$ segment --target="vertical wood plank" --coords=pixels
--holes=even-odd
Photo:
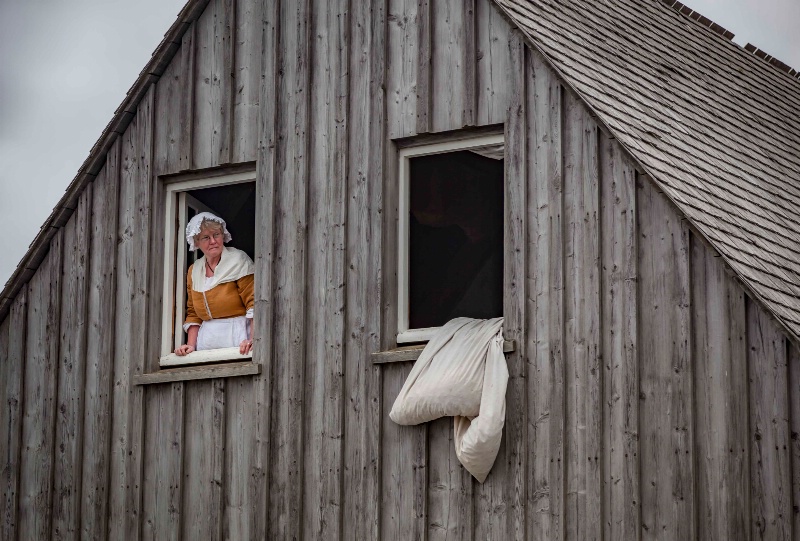
[[[0,483],[2,489],[0,534],[0,538],[11,540],[19,538],[20,469],[22,444],[22,421],[24,414],[24,384],[27,335],[27,306],[29,287],[23,287],[12,304],[10,311],[0,327],[0,356],[2,381],[2,411],[0,411],[0,440],[4,443],[0,457],[2,464]]]
[[[53,518],[52,539],[77,539],[80,525],[81,478],[83,434],[83,402],[85,394],[85,374],[87,327],[88,317],[87,292],[89,256],[88,252],[92,195],[92,185],[88,185],[79,199],[77,208],[63,229],[64,252],[60,303],[62,307],[69,307],[61,312],[59,353],[54,455]]]
[[[180,124],[179,157],[180,170],[187,170],[193,168],[194,158],[194,116],[197,88],[196,79],[196,47],[198,22],[194,22],[183,36],[180,53],[180,102],[179,106]]]
[[[182,489],[184,485],[182,477],[182,454],[184,446],[183,420],[184,410],[184,383],[179,383],[152,386],[148,389],[145,427],[146,441],[143,449],[144,457],[142,526],[142,538],[148,540],[180,540],[182,510]]]
[[[183,478],[183,488],[182,539],[202,539],[217,540],[222,538],[223,474],[225,423],[225,380],[215,380],[186,382],[184,386],[186,404],[184,417]]]
[[[152,186],[151,165],[153,146],[152,136],[154,92],[152,88],[139,105],[136,117],[122,138],[120,182],[120,214],[118,222],[119,233],[117,259],[118,269],[116,312],[112,441],[111,483],[109,536],[119,539],[138,539],[140,534],[142,495],[142,447],[144,435],[144,387],[130,385],[131,374],[143,374],[150,340],[156,340],[158,336],[148,336],[148,312],[151,308],[151,290],[147,287],[151,270],[149,257],[151,241]]]
[[[788,355],[786,339],[774,321],[761,307],[748,298],[746,303],[747,317],[747,357],[749,385],[751,460],[750,470],[751,514],[751,539],[788,540],[792,538],[792,502],[789,411],[788,388]]]
[[[99,539],[107,536],[109,488],[109,469],[111,438],[111,400],[113,377],[114,344],[115,296],[120,143],[118,138],[108,153],[105,166],[93,183],[91,226],[91,246],[89,250],[89,271],[85,392],[81,514],[81,537],[91,539]]]
[[[249,499],[249,477],[254,464],[251,449],[254,445],[253,439],[254,393],[256,383],[249,378],[231,378],[226,382],[225,405],[224,466],[223,477],[225,484],[222,489],[223,494],[222,539],[254,539],[252,524],[254,514],[259,511]]]
[[[463,0],[439,0],[431,3],[432,50],[431,101],[431,118],[429,131],[442,131],[463,128],[464,111],[467,106],[466,100],[466,90],[464,84],[466,77],[465,55],[466,41],[475,39],[474,33],[469,35],[465,31],[465,6]]]
[[[795,344],[790,343],[789,356],[789,374],[788,397],[790,404],[790,429],[791,445],[790,447],[792,480],[792,531],[795,536],[800,535],[800,352]]]
[[[213,0],[207,7],[195,23],[195,97],[192,139],[193,147],[193,168],[206,168],[230,162],[231,152],[231,135],[233,99],[233,64],[234,0]]]
[[[697,477],[698,539],[748,539],[750,534],[748,523],[749,499],[748,411],[746,402],[740,398],[747,395],[746,332],[744,291],[727,276],[721,258],[696,238],[692,236],[692,327],[694,331],[693,354],[696,364],[696,391]]]
[[[663,195],[657,191],[649,178],[639,178],[637,187],[638,261],[640,285],[638,302],[640,310],[640,350],[642,360],[640,374],[640,430],[642,509],[642,539],[696,539],[692,410],[693,402],[690,333],[690,293],[688,229]]]
[[[507,21],[490,0],[476,0],[476,15],[475,19],[476,29],[475,74],[476,79],[475,114],[475,124],[486,125],[504,122],[512,87],[507,83],[511,60],[511,30]]]
[[[382,201],[385,178],[384,161],[387,122],[385,89],[386,65],[387,1],[370,4],[359,2],[351,2],[349,85],[348,140],[346,270],[344,400],[343,526],[342,535],[343,539],[376,539],[380,533],[380,487],[381,368],[369,363],[369,353],[380,350],[381,328],[382,277],[383,223]]]
[[[602,453],[602,377],[599,326],[600,305],[599,290],[600,282],[599,253],[597,127],[583,104],[569,92],[565,98],[564,132],[564,219],[565,281],[564,285],[565,325],[566,404],[567,452],[566,538],[571,539],[598,539],[602,537],[600,460]]]
[[[413,426],[400,426],[390,420],[388,414],[400,390],[412,367],[409,362],[398,365],[384,368],[382,398],[383,405],[382,418],[384,424],[381,433],[381,469],[381,539],[392,540],[409,540],[422,541],[426,539],[427,507],[426,495],[427,481],[427,456],[428,424]]]
[[[602,269],[601,296],[601,336],[604,377],[603,396],[604,403],[603,506],[604,539],[636,539],[640,536],[639,440],[638,427],[639,401],[639,367],[637,347],[637,274],[636,195],[635,170],[615,141],[601,132],[600,136],[601,220]]]
[[[233,108],[231,159],[233,163],[256,160],[258,139],[259,97],[262,74],[262,34],[265,22],[265,6],[263,2],[255,2],[248,0],[235,0],[235,17],[233,58],[235,62],[235,76],[232,82]]]
[[[529,404],[527,438],[528,449],[526,522],[529,537],[545,539],[561,539],[562,508],[563,408],[562,389],[558,386],[563,384],[563,365],[561,359],[561,307],[563,297],[561,263],[562,259],[561,230],[562,196],[561,137],[561,93],[560,86],[539,54],[530,50],[526,59],[526,106],[528,136],[527,237],[531,246],[527,253],[528,282],[526,348],[529,363],[527,392]]]
[[[253,360],[262,365],[262,372],[252,379],[252,408],[248,416],[249,423],[241,437],[246,446],[248,468],[245,472],[247,476],[248,526],[250,539],[266,539],[268,534],[270,503],[269,498],[272,428],[272,384],[274,377],[273,336],[275,257],[276,190],[278,139],[284,121],[279,104],[278,86],[280,57],[278,25],[282,2],[279,0],[264,6],[264,17],[261,71],[264,75],[261,82],[259,102],[259,133],[256,191],[256,214],[255,261],[257,270],[254,277],[254,337]],[[233,393],[232,412],[237,411],[237,393]],[[232,489],[236,486],[232,478]]]
[[[163,74],[155,84],[156,90],[155,103],[156,115],[155,113],[156,125],[154,129],[155,150],[154,155],[154,171],[159,175],[177,172],[181,170],[182,118],[182,110],[187,88],[184,65],[184,48],[181,48],[166,68]],[[191,35],[191,30],[186,32]]]
[[[305,425],[305,383],[306,331],[307,209],[309,176],[308,151],[309,112],[311,17],[309,1],[281,3],[279,46],[278,108],[287,115],[286,129],[278,132],[282,138],[277,149],[275,206],[275,298],[274,331],[272,338],[273,356],[275,360],[272,405],[272,418],[269,538],[301,538],[303,522],[303,460]]]
[[[464,68],[463,74],[464,98],[461,122],[463,126],[472,126],[476,125],[477,109],[477,64],[478,60],[477,55],[478,25],[482,23],[478,21],[477,4],[478,0],[466,0],[462,5],[464,16],[464,46],[462,51]]]
[[[429,450],[427,499],[428,503],[427,536],[428,541],[451,540],[471,540],[473,536],[473,478],[461,464],[455,453],[453,419],[448,417],[432,421],[428,428],[428,444]]]
[[[418,0],[388,0],[388,15],[386,21],[386,86],[388,94],[386,98],[388,130],[389,139],[417,134],[417,78],[418,62],[421,57],[419,52],[418,15]]]
[[[58,368],[61,275],[63,239],[63,233],[60,229],[51,240],[49,252],[30,282],[27,312],[23,404],[19,500],[19,540],[42,540],[50,537],[53,517],[51,503],[53,484],[54,450],[56,414],[55,410]]]
[[[344,286],[345,238],[347,200],[347,132],[349,21],[347,0],[312,0],[312,53],[309,120],[312,128],[310,132],[308,216],[308,277],[307,340],[305,378],[307,402],[304,443],[304,534],[306,538],[337,539],[341,533],[342,505],[343,383]]]
[[[418,55],[417,59],[416,110],[416,133],[425,133],[431,130],[432,122],[432,85],[433,69],[432,65],[433,59],[433,9],[431,0],[418,0],[415,24],[417,31]]]

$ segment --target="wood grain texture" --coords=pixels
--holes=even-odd
[[[234,76],[232,81],[233,111],[231,151],[230,162],[235,163],[255,160],[257,156],[259,108],[262,76],[262,55],[265,50],[262,40],[262,34],[266,27],[264,3],[247,0],[235,0],[235,21],[233,58],[234,64]],[[271,82],[269,78],[265,78],[267,83]]]
[[[90,539],[100,539],[107,535],[109,493],[109,465],[112,441],[110,436],[111,426],[111,400],[113,379],[114,337],[116,270],[120,145],[117,141],[109,152],[105,166],[94,182],[91,222],[91,245],[89,249],[89,263],[88,302],[84,419],[84,434],[81,500],[81,536]]]
[[[2,411],[0,411],[0,436],[3,443],[0,456],[2,472],[0,476],[0,487],[2,487],[2,500],[0,500],[0,537],[11,540],[19,537],[20,468],[22,445],[22,423],[24,412],[24,376],[27,338],[26,333],[28,287],[24,287],[20,292],[12,304],[8,315],[0,325],[0,372],[2,384]]]
[[[476,125],[487,125],[504,122],[509,99],[512,88],[508,83],[508,77],[510,72],[512,48],[511,29],[506,19],[490,0],[475,0],[475,52],[476,104],[475,121]]]
[[[640,372],[640,467],[642,498],[642,539],[696,539],[696,512],[694,489],[693,400],[689,310],[690,306],[689,249],[688,229],[663,196],[657,192],[649,177],[637,179],[638,266],[639,271],[640,347],[642,362]]]
[[[604,378],[603,393],[604,408],[603,499],[602,504],[605,539],[638,539],[641,531],[640,517],[639,436],[639,367],[637,325],[637,275],[636,195],[635,170],[616,142],[601,132],[599,139],[600,172],[601,252],[601,337]]]
[[[529,367],[527,383],[528,403],[527,448],[528,452],[526,523],[529,536],[545,539],[563,539],[563,375],[561,327],[563,317],[561,307],[563,302],[561,228],[562,198],[561,87],[539,54],[530,51],[526,59],[526,106],[528,137],[527,162],[528,179],[527,188],[527,238],[531,245],[527,252],[527,321],[525,337]]]
[[[309,132],[307,303],[306,316],[305,401],[303,489],[303,537],[334,539],[340,536],[343,495],[341,491],[343,428],[344,329],[345,235],[347,203],[347,157],[348,125],[347,121],[349,32],[348,4],[346,0],[316,0],[311,3],[312,20],[310,32],[313,37],[310,56],[313,62],[311,67],[309,124],[315,128]]]
[[[252,450],[254,433],[253,418],[255,414],[254,391],[257,387],[257,382],[250,377],[227,379],[225,391],[225,404],[224,465],[223,478],[225,482],[223,492],[222,539],[254,539],[253,531],[254,515],[259,511],[249,499],[251,470],[254,466]]]
[[[61,280],[61,306],[70,308],[61,312],[57,387],[54,456],[54,475],[52,501],[53,516],[52,539],[78,539],[80,524],[80,515],[84,411],[85,369],[87,346],[88,300],[88,280],[90,225],[92,190],[90,185],[80,197],[77,209],[63,229],[63,264]]]
[[[21,457],[19,471],[19,519],[18,540],[38,540],[50,537],[53,517],[51,503],[53,485],[56,408],[56,391],[57,387],[61,283],[63,232],[59,230],[50,243],[50,251],[29,283],[24,370],[22,424]]]
[[[248,361],[228,362],[216,364],[169,368],[143,374],[134,375],[132,379],[134,385],[145,385],[206,379],[223,378],[261,374],[261,365]]]
[[[383,409],[381,417],[383,424],[381,432],[381,494],[380,498],[381,518],[381,539],[404,539],[420,541],[425,539],[427,531],[427,456],[428,424],[413,426],[401,426],[394,423],[387,416],[404,382],[411,370],[410,365],[393,365],[385,368],[383,375]]]
[[[468,28],[465,24],[467,3],[462,0],[438,0],[431,2],[431,35],[432,63],[431,78],[431,112],[430,131],[443,131],[457,129],[465,126],[464,119],[465,109],[473,110],[475,104],[466,102],[467,95],[466,86],[467,62],[474,64],[469,71],[473,77],[469,84],[474,85],[474,68],[475,58],[465,59],[465,51],[469,49],[466,45],[467,41],[475,39],[474,28]],[[474,96],[474,92],[469,92],[470,96]],[[474,44],[471,49],[474,54]]]
[[[281,363],[280,359],[306,359],[307,242],[307,210],[309,175],[309,125],[311,16],[309,0],[295,3],[287,2],[280,5],[279,59],[277,88],[278,96],[277,106],[286,117],[285,131],[281,131],[276,155],[274,283],[275,288],[272,345],[274,359],[270,464],[269,538],[301,538],[303,525],[303,467],[305,423],[305,362]]]
[[[184,384],[185,403],[184,428],[182,496],[183,508],[180,518],[182,523],[181,539],[201,539],[217,540],[222,539],[223,488],[225,484],[223,473],[225,426],[225,379],[216,379],[207,381],[192,381]]]
[[[167,174],[181,171],[182,121],[182,111],[187,94],[191,95],[191,83],[185,79],[186,71],[184,67],[185,55],[184,46],[167,66],[163,74],[156,84],[155,96],[156,122],[154,129],[154,171],[158,174]]]
[[[789,407],[788,388],[788,353],[786,339],[770,315],[748,298],[746,303],[747,319],[747,361],[749,384],[749,439],[751,443],[750,466],[750,485],[751,507],[750,529],[752,539],[788,540],[792,538],[792,504]]]
[[[368,4],[359,2],[351,3],[350,36],[348,161],[347,184],[348,204],[347,208],[345,293],[344,398],[343,499],[342,539],[373,539],[379,536],[381,486],[380,481],[381,464],[380,447],[381,417],[381,371],[370,364],[368,354],[381,348],[381,301],[383,297],[382,262],[384,223],[383,202],[384,184],[376,179],[385,177],[384,162],[387,123],[386,102],[386,43],[388,2]]]
[[[385,57],[386,81],[387,94],[386,99],[387,130],[389,139],[417,134],[417,99],[416,88],[418,84],[417,76],[420,47],[418,29],[418,0],[388,0],[386,20],[386,47],[387,53]]]
[[[233,101],[233,64],[235,21],[234,0],[213,0],[208,6],[196,22],[195,41],[194,97],[192,139],[194,168],[206,168],[230,162],[231,148]]]
[[[417,40],[418,46],[416,64],[416,120],[415,133],[423,133],[431,131],[433,121],[432,117],[433,95],[433,35],[434,3],[429,0],[418,0],[415,24],[417,32]]]
[[[790,433],[791,443],[790,447],[792,479],[792,531],[795,536],[800,532],[800,351],[795,343],[789,343],[789,361],[788,396],[790,403]]]
[[[602,538],[600,460],[602,455],[603,373],[600,360],[600,245],[598,215],[599,194],[598,183],[597,127],[582,104],[571,92],[566,94],[564,105],[563,145],[564,173],[564,293],[566,392],[566,514],[566,539],[598,539]]]
[[[461,465],[455,452],[453,418],[447,417],[430,422],[428,429],[429,451],[428,461],[427,500],[428,504],[427,521],[427,541],[473,540],[474,526],[473,488],[476,483],[468,471]]]
[[[750,509],[749,493],[748,414],[747,402],[741,399],[747,395],[746,325],[744,291],[726,275],[723,262],[713,250],[692,236],[692,247],[693,357],[696,363],[696,397],[697,471],[696,475],[698,519],[698,538],[703,539],[720,539],[749,538],[748,516],[746,510]]]
[[[180,52],[180,72],[179,77],[182,82],[181,86],[179,110],[180,133],[179,146],[179,170],[185,170],[192,169],[194,161],[194,115],[197,89],[196,80],[196,53],[197,29],[198,25],[195,21],[183,36]]]
[[[152,182],[151,156],[152,150],[153,104],[154,94],[152,88],[140,105],[136,117],[122,138],[121,149],[117,260],[117,282],[112,437],[113,442],[110,470],[109,536],[119,539],[140,537],[141,517],[142,446],[144,435],[144,405],[143,388],[132,385],[131,376],[144,373],[148,341],[148,313],[151,293],[148,287],[150,270],[149,259]]]

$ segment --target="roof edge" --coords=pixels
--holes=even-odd
[[[210,0],[188,0],[183,7],[131,87],[123,100],[91,149],[88,156],[29,246],[27,251],[6,283],[0,295],[0,322],[6,317],[14,300],[21,289],[31,278],[49,251],[51,240],[57,230],[65,225],[77,206],[78,200],[87,185],[94,180],[105,162],[107,152],[130,123],[139,104],[149,89],[160,77],[179,49],[182,37],[192,23],[198,19]]]
[[[520,33],[525,43],[539,54],[562,82],[564,86],[574,93],[587,108],[598,125],[609,134],[613,136],[634,163],[638,171],[649,177],[659,190],[666,198],[701,241],[715,250],[723,260],[726,271],[742,286],[746,293],[758,302],[763,309],[773,317],[789,338],[796,346],[800,348],[800,337],[769,304],[749,283],[736,269],[725,255],[717,248],[715,244],[690,217],[688,217],[681,207],[669,194],[665,189],[664,185],[654,173],[637,158],[635,153],[618,137],[616,133],[603,119],[594,108],[574,86],[545,51],[517,24],[512,15],[508,13],[505,7],[496,0],[492,0],[492,4],[496,7],[507,21],[513,30]],[[670,0],[662,0],[665,4]]]

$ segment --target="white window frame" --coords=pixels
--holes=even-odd
[[[410,269],[409,250],[410,222],[409,218],[410,206],[410,160],[417,157],[429,155],[448,153],[465,150],[472,150],[484,147],[496,147],[505,143],[503,134],[497,134],[424,145],[404,148],[399,151],[399,176],[398,259],[398,295],[397,299],[398,315],[397,344],[429,341],[440,327],[409,329],[409,277]]]
[[[248,171],[198,179],[173,182],[165,185],[164,284],[163,291],[161,353],[159,364],[164,367],[234,360],[246,360],[252,358],[252,351],[246,355],[241,355],[236,347],[194,352],[184,356],[174,355],[174,349],[181,345],[183,334],[182,326],[185,316],[184,294],[186,286],[186,277],[184,269],[186,264],[184,247],[185,239],[185,229],[188,221],[186,200],[191,197],[187,192],[199,189],[256,181],[256,171]],[[194,204],[201,204],[195,200]]]

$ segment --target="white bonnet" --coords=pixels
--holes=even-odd
[[[194,237],[200,233],[203,220],[214,221],[220,223],[223,229],[223,242],[226,243],[231,241],[232,237],[226,227],[226,222],[221,218],[209,212],[200,212],[191,219],[187,225],[186,230],[186,239],[191,251],[196,251],[197,247],[194,242]]]

